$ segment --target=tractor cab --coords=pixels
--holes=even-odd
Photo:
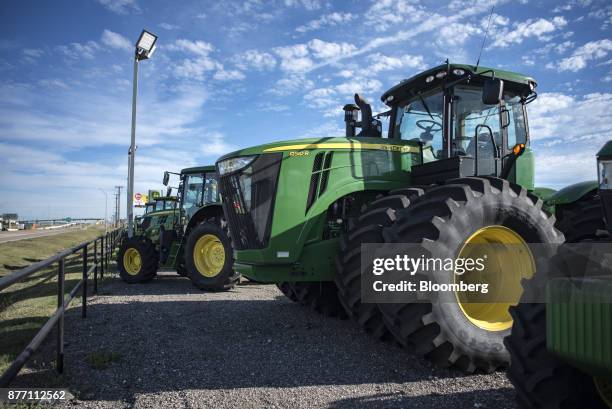
[[[218,180],[214,166],[205,166],[183,169],[179,175],[180,179],[177,196],[179,199],[179,206],[188,220],[201,208],[208,205],[219,203],[219,199]],[[166,176],[164,176],[164,185],[168,185]]]
[[[382,95],[381,100],[391,109],[382,114],[390,118],[387,138],[417,142],[420,147],[421,165],[413,168],[415,183],[424,184],[438,183],[451,177],[476,176],[494,176],[516,180],[516,162],[528,146],[529,136],[525,106],[536,98],[534,79],[520,74],[474,66],[448,63],[423,72],[394,86]],[[359,95],[355,95],[356,105],[345,105],[346,136],[380,136],[380,121],[373,119],[369,105]],[[533,158],[527,154],[523,166],[519,183],[533,189]],[[356,134],[355,127],[361,127],[363,132]],[[361,112],[361,121],[356,120]]]

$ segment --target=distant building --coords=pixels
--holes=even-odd
[[[2,230],[9,231],[15,231],[19,230],[18,215],[19,214],[8,213],[4,213],[6,214],[2,214],[1,224],[2,226]]]

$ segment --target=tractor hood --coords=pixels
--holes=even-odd
[[[364,143],[373,142],[381,138],[366,138],[358,137],[354,138],[338,137],[326,137],[324,138],[308,138],[288,140],[259,145],[235,151],[222,156],[216,161],[219,162],[231,158],[242,156],[258,155],[268,153],[288,151],[294,151],[318,149],[322,147],[329,147],[330,149],[339,148],[346,148],[351,146],[351,144],[357,147]]]

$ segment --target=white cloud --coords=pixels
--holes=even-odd
[[[75,59],[85,58],[86,59],[93,59],[96,52],[100,50],[100,46],[94,41],[89,41],[85,43],[81,43],[75,42],[68,45],[62,45],[55,47],[56,50],[70,58]]]
[[[57,79],[43,79],[39,81],[39,84],[44,87],[50,88],[54,88],[67,89],[69,88],[67,84],[63,81],[59,79],[55,78]]]
[[[44,56],[44,51],[40,49],[37,49],[27,48],[22,50],[23,55],[27,58],[34,60],[40,58],[43,54]]]
[[[356,50],[356,46],[346,43],[340,43],[328,42],[317,39],[313,39],[307,43],[278,47],[273,50],[281,58],[280,69],[293,73],[301,73],[309,71],[315,64],[314,58],[322,60],[341,57],[341,56],[348,55]]]
[[[105,29],[102,34],[101,38],[101,42],[107,46],[111,48],[120,49],[128,51],[132,50],[134,46],[128,39],[121,35],[112,31]]]
[[[180,26],[171,24],[169,23],[163,22],[159,24],[160,27],[166,30],[175,30],[180,28]]]
[[[245,75],[240,71],[236,70],[226,70],[222,69],[220,70],[219,70],[214,74],[213,79],[220,81],[241,80],[245,79]]]
[[[236,56],[232,59],[236,66],[246,71],[249,67],[259,71],[270,70],[276,67],[277,62],[273,55],[265,52],[260,52],[256,50],[249,50],[245,52]]]
[[[214,60],[206,56],[193,59],[184,59],[174,67],[174,73],[176,77],[180,78],[202,80],[204,79],[204,74],[210,71],[219,70],[223,68],[221,64]]]
[[[560,93],[543,93],[532,104],[528,105],[530,130],[534,150],[537,156],[536,165],[536,172],[537,182],[541,185],[551,185],[558,188],[577,181],[596,178],[595,169],[595,153],[606,141],[612,139],[612,128],[609,123],[608,109],[612,101],[612,93],[594,93],[581,96],[573,96]]]
[[[381,0],[375,2],[364,15],[366,25],[373,26],[376,31],[385,31],[393,25],[399,24],[414,23],[418,21],[425,21],[426,19],[434,17],[437,13],[428,13],[423,7],[408,0]]]
[[[274,48],[275,53],[281,58],[280,66],[282,70],[297,73],[306,71],[314,65],[314,63],[312,59],[308,57],[309,53],[308,46],[305,44],[299,44],[295,45]]]
[[[139,13],[142,11],[135,0],[97,0],[98,2],[109,10],[115,13],[120,14],[127,14],[131,12]]]
[[[199,40],[195,41],[184,39],[180,39],[165,47],[169,50],[174,51],[180,51],[192,54],[199,56],[207,56],[211,52],[215,50],[214,46],[207,42]]]
[[[549,40],[552,33],[567,25],[567,21],[564,17],[556,16],[549,20],[542,18],[536,20],[530,19],[523,22],[516,22],[510,27],[497,27],[492,24],[490,32],[493,40],[490,47],[507,47],[514,43],[518,44],[522,43],[525,39],[535,38],[539,40]]]
[[[606,57],[611,50],[612,52],[612,40],[608,39],[604,39],[602,40],[592,41],[588,42],[574,50],[571,56],[564,58],[558,63],[556,68],[560,71],[571,71],[575,72],[587,67],[588,62],[592,60]]]
[[[314,87],[314,82],[306,78],[303,75],[295,74],[290,75],[290,76],[277,80],[273,87],[268,91],[269,93],[280,96],[286,96],[294,93],[298,91],[305,92]]]
[[[333,57],[347,55],[355,51],[357,49],[354,45],[346,43],[341,43],[327,42],[317,39],[313,39],[307,44],[313,53],[314,57],[321,59],[325,59]]]
[[[321,8],[321,2],[318,0],[284,0],[285,5],[288,7],[299,7],[304,8],[307,10],[316,10]]]
[[[383,55],[384,54],[376,53],[368,56],[368,60],[372,62],[372,64],[367,70],[370,72],[377,73],[382,71],[412,68],[424,69],[425,67],[423,56],[419,55],[405,55],[396,57]]]
[[[312,20],[305,24],[296,28],[296,32],[305,33],[311,31],[317,30],[323,27],[338,26],[336,25],[344,24],[353,20],[357,17],[354,14],[350,13],[333,12],[333,13],[323,15],[316,19]]]
[[[435,40],[445,46],[452,47],[463,45],[467,41],[470,36],[483,34],[483,31],[478,27],[468,23],[452,23],[444,26],[440,31],[440,35]]]
[[[226,142],[223,134],[219,132],[214,131],[204,135],[203,139],[207,142],[203,145],[203,150],[204,156],[211,157],[218,157],[225,154],[238,149],[237,146]]]
[[[339,127],[339,121],[330,121],[317,126],[311,127],[297,138],[308,138],[331,137],[340,137],[345,135],[345,130]]]

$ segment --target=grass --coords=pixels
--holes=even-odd
[[[98,351],[91,353],[86,357],[86,361],[92,369],[105,369],[109,367],[113,362],[120,360],[121,356],[119,353],[112,351]]]
[[[0,293],[0,373],[6,369],[40,329],[57,307],[57,263],[49,268],[36,273],[7,288]],[[51,236],[28,239],[0,244],[0,277],[33,263],[49,257],[58,252],[99,236],[103,233],[103,228],[93,227],[71,231]],[[66,260],[66,268],[65,283],[66,295],[70,292],[82,277],[82,255],[80,251],[76,256]],[[77,305],[77,299],[71,305]]]

